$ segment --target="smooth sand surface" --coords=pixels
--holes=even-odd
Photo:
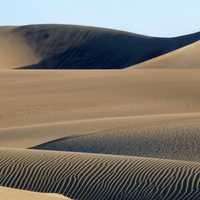
[[[200,70],[134,70],[132,71],[40,71],[4,71],[0,72],[0,108],[1,106],[0,117],[1,123],[0,128],[16,128],[21,127],[47,124],[77,120],[113,117],[136,116],[163,114],[168,114],[195,113],[200,112],[200,105],[199,101],[200,97]]]
[[[200,70],[139,70],[115,71],[21,71],[4,71],[0,72],[0,93],[2,98],[0,100],[1,111],[0,116],[1,121],[0,128],[0,145],[6,147],[31,148],[31,147],[45,149],[71,151],[114,154],[153,157],[184,160],[199,161],[199,136],[200,104],[198,99],[200,98]]]
[[[0,28],[0,70],[5,69],[13,68],[17,67],[26,66],[39,61],[37,57],[33,52],[31,48],[26,42],[24,38],[19,35],[15,34],[13,30],[15,28],[11,27],[7,27],[3,28]]]
[[[162,56],[160,56],[151,60],[147,61],[136,66],[134,66],[128,69],[138,68],[142,68],[149,69],[154,68],[152,69],[161,68],[159,69],[165,68],[169,68],[173,69],[180,68],[200,68],[200,61],[199,57],[200,53],[200,41],[199,41],[192,44],[171,52]]]
[[[146,200],[162,200],[160,199],[170,200],[174,199],[179,200],[198,200],[200,197],[199,185],[200,181],[200,166],[199,162],[188,162],[136,157],[125,157],[106,155],[75,153],[52,152],[9,149],[0,149],[0,175],[1,173],[0,185],[21,189],[44,192],[59,193],[75,199],[88,200],[94,200],[98,199],[107,200],[125,199]]]
[[[57,194],[53,194],[37,193],[21,190],[14,189],[2,187],[0,187],[0,193],[1,197],[0,198],[3,200],[70,200],[70,199],[63,196]]]

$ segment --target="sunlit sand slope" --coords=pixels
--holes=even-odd
[[[200,112],[200,78],[200,70],[150,70],[104,71],[30,71],[0,71],[0,121],[1,119],[0,128],[14,128],[26,126],[30,126],[77,120],[111,117],[136,116],[158,114],[187,113]]]
[[[19,35],[14,33],[14,27],[3,27],[5,28],[0,28],[0,70],[3,69],[25,66],[39,61],[36,55],[33,51],[31,47],[28,45],[23,37]]]
[[[70,199],[57,194],[51,194],[35,193],[22,190],[12,189],[10,188],[0,187],[0,198],[3,200],[70,200]]]
[[[0,185],[4,186],[43,192],[47,192],[63,194],[72,198],[79,200],[94,200],[98,199],[107,200],[123,199],[163,200],[170,200],[174,199],[179,200],[198,200],[200,197],[199,185],[200,179],[200,163],[188,162],[142,158],[136,157],[126,157],[99,155],[90,154],[53,152],[7,149],[0,149],[0,175],[1,173]]]
[[[6,147],[13,147],[28,148],[35,147],[44,149],[106,153],[142,156],[199,161],[199,122],[200,104],[198,99],[200,99],[200,70],[160,70],[101,71],[44,71],[2,71],[0,74],[0,105],[1,109],[0,114],[0,145]]]
[[[134,66],[128,69],[143,68],[147,69],[158,68],[173,68],[171,69],[178,68],[200,68],[200,42],[196,42],[196,43],[190,45],[177,50],[164,55],[153,59],[149,61],[147,61],[136,66]]]

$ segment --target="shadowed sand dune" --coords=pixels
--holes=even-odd
[[[200,142],[199,134],[200,130],[200,113],[187,113],[185,114],[153,115],[143,116],[116,117],[82,120],[44,124],[22,127],[0,129],[0,146],[23,148],[29,148],[35,146],[34,148],[40,149],[65,151],[101,153],[123,155],[135,155],[140,156],[164,158],[184,160],[199,161],[200,159]]]
[[[179,49],[175,51],[169,53],[162,56],[160,56],[149,61],[147,61],[136,66],[131,67],[128,69],[139,68],[143,68],[148,69],[155,68],[153,69],[160,68],[172,68],[170,69],[179,68],[200,68],[200,57],[199,59],[200,51],[200,43],[199,41],[190,45]]]
[[[98,199],[107,200],[115,199],[156,200],[198,200],[200,197],[199,185],[200,179],[200,164],[196,162],[188,162],[146,158],[112,156],[89,154],[71,153],[36,151],[9,149],[0,149],[0,185],[4,186],[41,192],[50,192],[62,194],[78,200],[94,200]]]
[[[70,199],[57,194],[50,194],[36,193],[14,189],[2,187],[0,187],[0,193],[1,197],[0,198],[3,200],[70,200]]]
[[[200,115],[186,114],[181,115],[170,115],[164,116],[160,115],[156,116],[124,118],[115,120],[116,119],[105,120],[99,129],[93,132],[92,131],[84,134],[84,125],[89,126],[83,123],[79,123],[75,124],[80,128],[79,132],[73,132],[68,130],[70,126],[69,123],[64,132],[68,133],[65,137],[58,139],[33,147],[37,149],[66,151],[81,152],[99,153],[121,155],[129,155],[151,157],[165,158],[183,160],[200,161]],[[93,122],[89,125],[94,128],[98,128],[98,123]],[[14,134],[12,139],[15,139]],[[10,144],[8,138],[8,145]],[[76,133],[82,133],[79,135]]]
[[[104,69],[109,68],[111,69],[122,68],[139,63],[166,53],[194,42],[200,39],[200,33],[193,34],[174,38],[161,38],[151,37],[129,33],[121,31],[99,28],[70,25],[28,25],[30,26],[12,27],[4,27],[0,28],[0,43],[1,41],[0,52],[0,68],[19,68],[21,67],[25,69],[84,69]]]

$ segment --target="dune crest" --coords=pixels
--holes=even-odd
[[[0,28],[0,40],[1,44],[0,51],[0,64],[1,68],[41,69],[116,69],[125,68],[164,54],[192,43],[200,39],[200,33],[198,33],[172,38],[165,38],[151,37],[115,30],[91,27],[70,25],[31,25],[25,26],[7,28],[4,27]]]
[[[138,69],[142,68],[147,69],[157,69],[155,68],[162,69],[169,68],[173,69],[180,68],[200,68],[200,57],[199,59],[200,51],[200,41],[199,41],[187,46],[174,51],[159,57],[153,59],[132,67],[132,69]]]

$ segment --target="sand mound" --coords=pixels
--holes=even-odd
[[[137,67],[135,66],[132,67],[133,69],[138,68],[143,68],[147,69],[156,68],[194,68],[200,68],[200,57],[199,59],[200,51],[200,43],[199,41],[195,43],[177,50],[169,53],[165,55],[155,58],[149,61],[147,61],[138,65]]]
[[[111,119],[100,121],[102,122],[96,121],[85,123],[76,123],[77,129],[72,130],[72,124],[65,125],[65,130],[66,136],[34,147],[37,149],[54,150],[65,151],[82,152],[97,153],[121,155],[128,155],[163,158],[182,160],[200,161],[200,118],[200,114],[182,114],[178,115],[162,115],[138,117],[127,117],[119,119]],[[84,133],[84,130],[90,125],[93,129],[95,128],[98,130]],[[9,145],[10,141],[8,137],[8,142],[3,146]],[[13,138],[15,142],[17,141],[13,134]],[[45,132],[47,138],[49,134]],[[79,126],[79,131],[77,130]]]
[[[34,25],[28,26],[6,28],[0,28],[0,40],[1,44],[0,55],[0,68],[17,68],[22,67],[26,69],[55,69],[59,68],[64,69],[87,69],[122,68],[139,63],[158,56],[184,46],[200,39],[200,33],[193,34],[185,36],[173,38],[160,38],[150,37],[119,31],[107,29],[68,25]]]
[[[30,192],[22,190],[11,189],[11,188],[0,187],[0,195],[2,200],[71,200],[68,198],[64,197],[60,195],[54,194],[48,194],[38,193]]]
[[[0,172],[1,176],[0,183],[3,186],[42,192],[50,192],[62,194],[77,199],[103,199],[109,200],[112,199],[140,199],[147,200],[151,199],[158,200],[169,200],[173,199],[180,200],[197,200],[200,198],[199,183],[200,163],[188,162],[142,158],[136,157],[123,157],[88,154],[36,151],[0,149]]]

